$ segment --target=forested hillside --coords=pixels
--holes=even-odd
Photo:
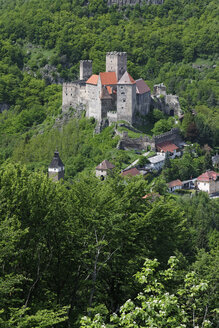
[[[54,119],[61,112],[61,85],[55,83],[74,79],[78,76],[79,59],[92,59],[94,72],[105,71],[105,55],[107,51],[126,51],[128,55],[128,70],[134,78],[143,77],[151,87],[156,83],[164,82],[167,86],[168,92],[179,95],[182,108],[186,113],[194,109],[198,114],[195,118],[187,113],[187,127],[185,127],[185,135],[188,125],[195,124],[193,135],[196,141],[216,146],[219,140],[218,91],[218,5],[217,1],[204,0],[198,1],[176,0],[166,0],[163,5],[124,7],[119,9],[115,6],[107,8],[106,2],[93,0],[89,2],[64,0],[58,1],[47,0],[43,1],[8,1],[0,0],[0,7],[0,106],[1,110],[11,107],[9,111],[5,111],[0,117],[1,149],[1,162],[11,156],[16,145],[22,134],[26,140],[36,133],[36,125],[44,123],[41,132],[47,127],[53,125]],[[26,133],[31,127],[31,131],[26,138]]]
[[[163,5],[148,5],[129,7],[107,6],[104,0],[0,0],[0,328],[37,328],[120,327],[199,328],[218,327],[218,244],[219,206],[218,199],[211,199],[203,192],[180,196],[167,193],[167,182],[174,179],[189,179],[191,175],[197,176],[212,166],[209,148],[215,153],[219,145],[219,111],[218,107],[219,87],[218,27],[219,7],[217,0],[165,0]],[[188,147],[181,159],[167,161],[161,175],[151,173],[144,177],[124,178],[118,173],[140,156],[134,151],[117,150],[116,146],[119,140],[114,126],[107,127],[99,134],[94,133],[96,121],[92,118],[79,117],[73,108],[65,116],[61,110],[61,82],[78,79],[79,59],[92,59],[94,73],[105,70],[105,54],[109,51],[123,51],[128,53],[128,70],[135,79],[142,77],[152,89],[155,83],[163,82],[167,87],[168,92],[179,96],[184,115],[183,121],[177,123],[183,138],[194,145]],[[176,126],[175,120],[156,110],[148,115],[146,125],[142,131],[149,135],[164,132]],[[47,177],[47,168],[57,147],[65,166],[65,181],[55,183]],[[102,182],[94,176],[94,168],[104,159],[109,159],[116,167],[114,173]],[[142,134],[133,132],[134,137]]]

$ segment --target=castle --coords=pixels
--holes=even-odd
[[[104,119],[108,119],[110,123],[120,120],[128,121],[131,125],[135,122],[137,117],[147,115],[150,109],[151,94],[150,89],[142,79],[134,80],[127,71],[127,53],[123,52],[108,52],[106,55],[106,72],[101,72],[97,75],[92,73],[92,60],[84,60],[80,61],[80,79],[71,83],[63,83],[63,95],[62,108],[64,113],[70,107],[80,110],[81,109],[86,110],[86,115],[88,118],[93,117],[99,122]]]

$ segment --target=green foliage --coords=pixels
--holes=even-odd
[[[138,164],[141,168],[142,167],[147,164],[149,163],[149,161],[147,157],[145,156],[141,156],[139,159]]]
[[[16,319],[19,324],[28,326],[28,322],[38,327],[47,315],[59,320],[61,313],[58,309],[70,304],[68,312],[68,320],[71,325],[77,327],[77,321],[87,308],[91,308],[102,303],[110,312],[115,311],[118,306],[136,294],[137,288],[136,283],[130,278],[141,267],[143,260],[146,256],[157,257],[164,266],[167,258],[177,250],[187,254],[190,250],[190,232],[186,230],[185,221],[183,212],[174,199],[159,197],[153,201],[141,198],[150,191],[148,184],[141,176],[125,181],[119,176],[109,178],[103,182],[96,178],[82,174],[71,184],[54,183],[45,176],[38,173],[32,173],[25,168],[18,165],[14,166],[10,164],[1,168],[0,181],[0,221],[4,232],[0,252],[2,262],[1,269],[2,283],[1,306],[4,310],[2,318],[6,323]],[[24,316],[17,318],[16,314],[18,310],[23,311],[25,306]],[[12,217],[17,219],[12,221],[3,219]],[[15,313],[11,312],[10,307],[16,308]],[[42,310],[48,310],[48,312],[37,312]],[[4,243],[7,238],[9,243]]]
[[[188,273],[184,279],[182,286],[178,287],[175,292],[171,291],[167,288],[167,282],[173,281],[178,278],[178,274],[176,268],[178,260],[174,257],[170,257],[168,262],[169,268],[165,270],[158,270],[159,261],[155,260],[146,259],[142,270],[135,275],[137,281],[143,286],[143,290],[137,296],[134,301],[130,300],[126,301],[120,309],[120,315],[115,314],[111,316],[112,325],[105,325],[103,319],[100,314],[96,314],[93,320],[87,317],[83,317],[81,321],[81,327],[95,327],[94,323],[98,327],[167,327],[186,327],[192,321],[196,327],[212,327],[207,308],[207,300],[205,297],[205,293],[209,288],[207,280],[199,280],[195,272]]]
[[[175,125],[175,121],[173,117],[169,117],[168,119],[161,119],[157,121],[154,125],[154,129],[153,127],[152,131],[154,135],[158,135],[166,132],[171,130],[174,126]]]
[[[192,178],[196,178],[208,169],[211,169],[211,158],[209,158],[210,155],[203,156],[203,152],[200,149],[200,147],[196,148],[197,144],[193,145],[195,146],[187,147],[182,157],[173,159],[167,159],[167,163],[165,163],[164,168],[162,174],[165,178],[167,182],[178,179],[182,180],[187,180]]]

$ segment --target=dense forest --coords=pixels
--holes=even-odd
[[[191,175],[196,177],[206,170],[212,168],[209,150],[213,153],[219,149],[219,56],[219,31],[218,27],[219,7],[217,0],[165,0],[163,5],[107,6],[105,0],[0,0],[0,328],[83,327],[157,327],[162,328],[193,327],[218,327],[219,199],[212,199],[205,193],[178,195],[168,194],[166,182],[176,179],[189,179]],[[99,134],[94,133],[96,122],[83,116],[79,118],[73,108],[65,117],[61,110],[61,82],[78,79],[79,59],[93,59],[93,72],[105,71],[105,54],[109,51],[125,51],[128,55],[128,70],[134,78],[142,77],[152,89],[155,83],[164,82],[169,93],[178,95],[184,115],[183,121],[177,123],[183,137],[190,145],[180,159],[167,161],[161,175],[149,174],[145,177],[123,178],[118,172],[136,158],[136,152],[116,149],[119,138],[114,132],[114,126],[107,127]],[[162,133],[175,126],[177,121],[156,110],[148,115],[148,123],[143,132],[149,135]],[[47,176],[47,168],[57,147],[65,166],[65,181],[55,184]],[[102,182],[94,176],[94,167],[104,159],[109,159],[116,167],[115,173]]]

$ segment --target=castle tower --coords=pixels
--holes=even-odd
[[[127,53],[125,52],[108,52],[106,55],[106,72],[115,72],[116,74],[117,80],[119,81],[122,76],[127,70]]]
[[[130,74],[126,71],[123,75],[121,79],[119,81],[117,85],[117,120],[123,120],[127,121],[132,124],[134,120],[134,116],[136,107],[136,83],[134,79],[130,76]]]
[[[80,80],[87,80],[92,74],[92,60],[81,60],[80,63]]]
[[[59,156],[59,152],[57,151],[55,151],[54,154],[54,156],[49,166],[48,170],[49,178],[52,178],[53,181],[59,181],[61,178],[64,179],[64,165],[61,160]]]

